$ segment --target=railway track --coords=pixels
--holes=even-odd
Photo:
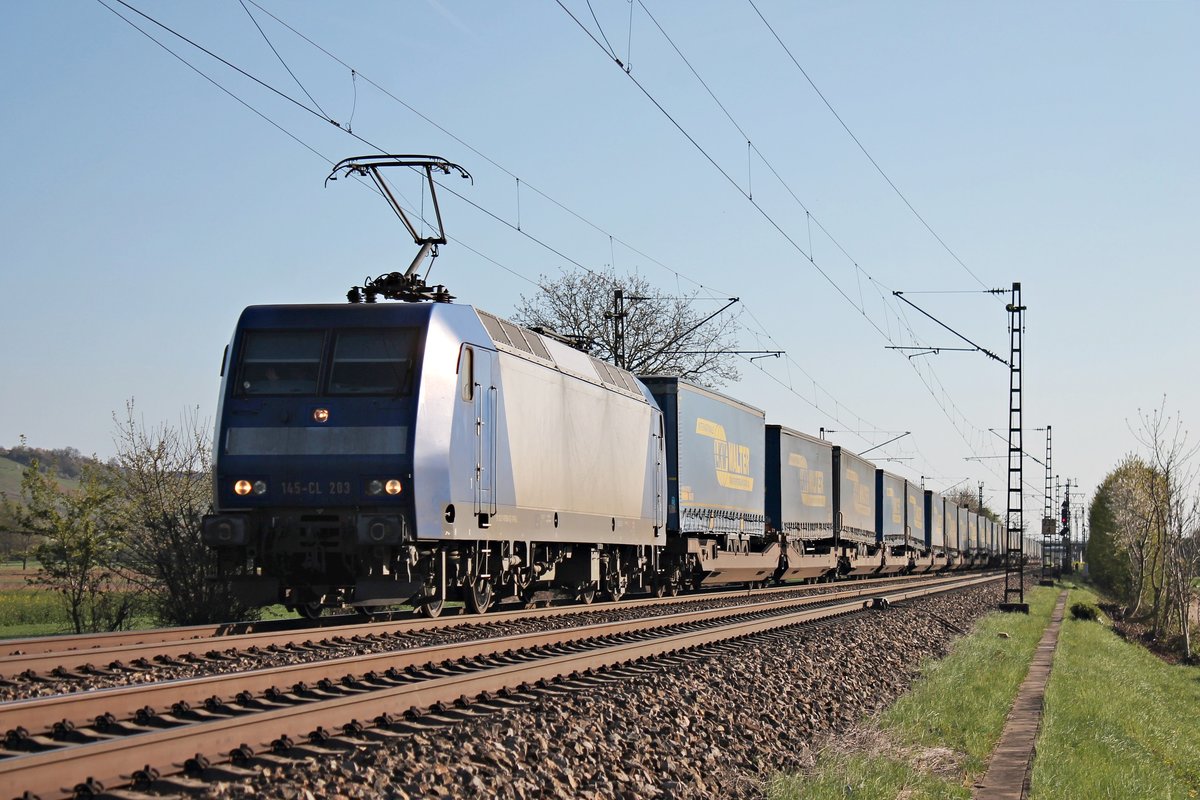
[[[399,646],[411,646],[416,638],[435,632],[474,627],[481,637],[503,635],[505,626],[535,620],[562,619],[568,624],[612,613],[646,612],[657,609],[667,612],[693,604],[707,605],[745,602],[782,595],[818,594],[852,589],[864,595],[897,585],[919,585],[935,578],[923,575],[839,584],[788,585],[763,589],[708,592],[671,598],[640,598],[586,605],[557,605],[544,608],[499,611],[483,615],[462,614],[434,619],[412,617],[374,621],[345,621],[335,625],[310,626],[240,632],[251,623],[239,623],[77,636],[47,637],[9,640],[0,646],[8,654],[0,657],[0,678],[83,680],[114,673],[135,674],[174,663],[215,664],[258,651],[289,649],[297,653],[336,649],[356,640],[391,639]]]
[[[910,582],[903,586],[870,586],[805,597],[756,595],[753,602],[726,608],[695,608],[646,619],[598,622],[592,625],[230,674],[64,695],[0,704],[0,730],[7,731],[0,755],[0,786],[52,798],[121,786],[187,789],[189,776],[236,775],[247,766],[315,751],[330,752],[396,736],[397,719],[475,703],[504,704],[503,696],[543,680],[604,681],[594,673],[643,660],[863,610],[865,597],[890,603],[996,580],[993,576],[966,575]],[[184,774],[160,778],[159,772]]]

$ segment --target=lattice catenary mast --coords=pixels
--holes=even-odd
[[[1028,613],[1029,608],[1024,598],[1023,452],[1022,391],[1022,343],[1024,306],[1021,302],[1020,282],[1013,282],[1011,300],[1006,309],[1010,314],[1010,368],[1007,507],[1005,562],[1005,602],[1001,604],[1001,610]]]

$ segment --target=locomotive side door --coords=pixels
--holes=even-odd
[[[664,534],[665,530],[664,505],[664,497],[666,478],[665,455],[665,431],[662,413],[655,413],[653,444],[655,451],[654,501],[653,519],[656,538]]]
[[[496,513],[495,485],[497,392],[493,379],[495,367],[495,353],[479,349],[474,349],[474,373],[473,378],[475,422],[474,509],[480,529],[490,527],[490,517]]]

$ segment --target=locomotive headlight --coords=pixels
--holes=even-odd
[[[261,480],[258,480],[253,483],[253,491],[255,495],[261,495],[265,494],[267,490],[267,483]]]
[[[384,487],[382,481],[376,479],[369,482],[367,489],[368,495],[378,495],[382,493]]]
[[[252,490],[252,484],[248,481],[243,479],[235,482],[233,488],[236,495],[243,496],[248,495]]]
[[[318,423],[325,423],[329,418],[329,413],[328,409],[322,408],[318,408],[313,411],[313,420]]]
[[[401,482],[395,479],[387,480],[385,487],[386,492],[390,495],[399,495],[402,489]]]

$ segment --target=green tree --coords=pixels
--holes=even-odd
[[[1126,605],[1130,604],[1132,591],[1128,554],[1121,545],[1115,516],[1112,506],[1114,476],[1111,472],[1101,484],[1089,508],[1089,539],[1087,544],[1086,557],[1090,578],[1102,591]]]
[[[1162,530],[1155,525],[1155,515],[1151,506],[1151,487],[1156,478],[1150,466],[1136,455],[1128,455],[1107,476],[1103,482],[1108,494],[1108,507],[1113,517],[1114,551],[1123,555],[1128,576],[1128,588],[1124,595],[1129,615],[1138,616],[1144,604],[1157,609],[1157,592],[1155,587],[1159,582],[1162,548]]]
[[[34,458],[22,473],[21,504],[8,504],[20,528],[42,538],[34,553],[41,566],[29,582],[44,587],[58,596],[76,633],[120,629],[130,622],[137,604],[137,595],[121,566],[122,546],[121,530],[112,526],[117,492],[102,467],[90,464],[83,469],[78,491],[65,491],[51,474],[42,471]]]

